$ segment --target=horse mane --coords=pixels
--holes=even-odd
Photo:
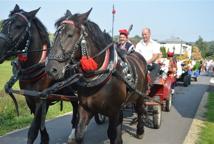
[[[14,14],[20,12],[26,12],[22,9],[18,9],[20,10],[14,10],[10,11],[9,16],[10,17]]]
[[[44,44],[47,44],[48,49],[50,46],[49,35],[46,28],[42,23],[36,16],[33,20],[33,21],[37,28],[40,36],[42,40],[43,45]]]
[[[60,18],[55,22],[55,26],[56,28],[59,27],[64,20],[70,18],[68,17],[72,17],[72,15],[68,15],[66,14]]]
[[[95,23],[89,20],[87,20],[84,24],[89,35],[96,47],[100,49],[100,50],[105,48],[108,44],[112,42],[112,38],[111,37],[108,33],[104,32],[102,32],[98,25]],[[77,13],[78,14],[70,15],[65,15],[57,20],[55,23],[55,27],[59,27],[64,20],[67,19],[73,20],[75,23],[75,25],[79,27],[80,23],[79,24],[78,18],[79,14]]]
[[[101,50],[105,48],[106,46],[112,42],[112,39],[108,33],[104,32],[102,32],[98,25],[95,23],[89,20],[85,23],[86,29],[93,42],[94,44],[95,42],[95,46]]]

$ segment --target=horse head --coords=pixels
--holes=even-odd
[[[58,80],[63,78],[65,74],[68,65],[77,63],[81,56],[81,50],[80,46],[83,38],[85,36],[85,32],[84,28],[83,28],[91,11],[91,8],[88,12],[81,14],[74,14],[74,15],[66,13],[66,15],[61,18],[56,22],[57,30],[55,34],[55,39],[52,47],[50,52],[48,56],[48,60],[46,65],[46,69],[49,74],[55,79]]]
[[[31,23],[34,21],[36,13],[38,12],[40,8],[33,10],[29,12],[23,11],[25,10],[20,9],[18,5],[16,5],[14,9],[10,12],[9,17],[9,18],[3,21],[2,30],[0,34],[0,61],[1,63],[8,58],[12,57],[13,56],[17,56],[20,54],[27,54],[28,50],[31,45],[33,29],[32,31],[33,24]]]

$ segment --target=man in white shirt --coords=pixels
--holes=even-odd
[[[158,43],[151,39],[151,30],[148,28],[144,28],[142,32],[142,37],[143,39],[138,43],[137,43],[135,51],[139,53],[144,57],[147,62],[148,66],[148,70],[150,71],[150,75],[153,82],[157,76],[158,75],[160,70],[160,66],[154,62],[159,58],[160,50],[160,45]]]

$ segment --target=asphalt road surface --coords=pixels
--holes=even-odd
[[[140,140],[134,137],[135,132],[136,128],[136,125],[129,126],[132,114],[127,112],[125,112],[131,115],[124,118],[123,127],[123,143],[126,144],[182,144],[187,134],[192,122],[194,116],[197,110],[199,104],[203,95],[207,90],[209,85],[210,77],[205,76],[201,76],[198,78],[198,82],[193,82],[189,87],[177,86],[175,90],[175,94],[173,100],[173,106],[170,112],[163,112],[162,122],[161,126],[158,130],[147,127],[145,128],[145,132],[144,139]],[[68,135],[70,134],[71,126],[70,127],[71,114],[46,122],[46,124],[50,137],[50,144],[65,144],[67,140]],[[105,144],[109,143],[107,136],[107,130],[108,122],[102,125],[98,125],[92,120],[88,127],[85,138],[85,144]],[[25,144],[27,139],[27,133],[28,129],[23,129],[6,135],[0,138],[0,144]],[[39,144],[39,136],[35,143],[35,144]]]

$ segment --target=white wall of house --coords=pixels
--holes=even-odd
[[[191,45],[184,42],[185,41],[180,41],[180,39],[177,41],[172,42],[174,41],[164,41],[160,42],[161,47],[165,47],[167,52],[168,50],[172,52],[174,51],[175,54],[185,54],[183,53],[187,52],[190,59],[192,55],[192,47]]]

